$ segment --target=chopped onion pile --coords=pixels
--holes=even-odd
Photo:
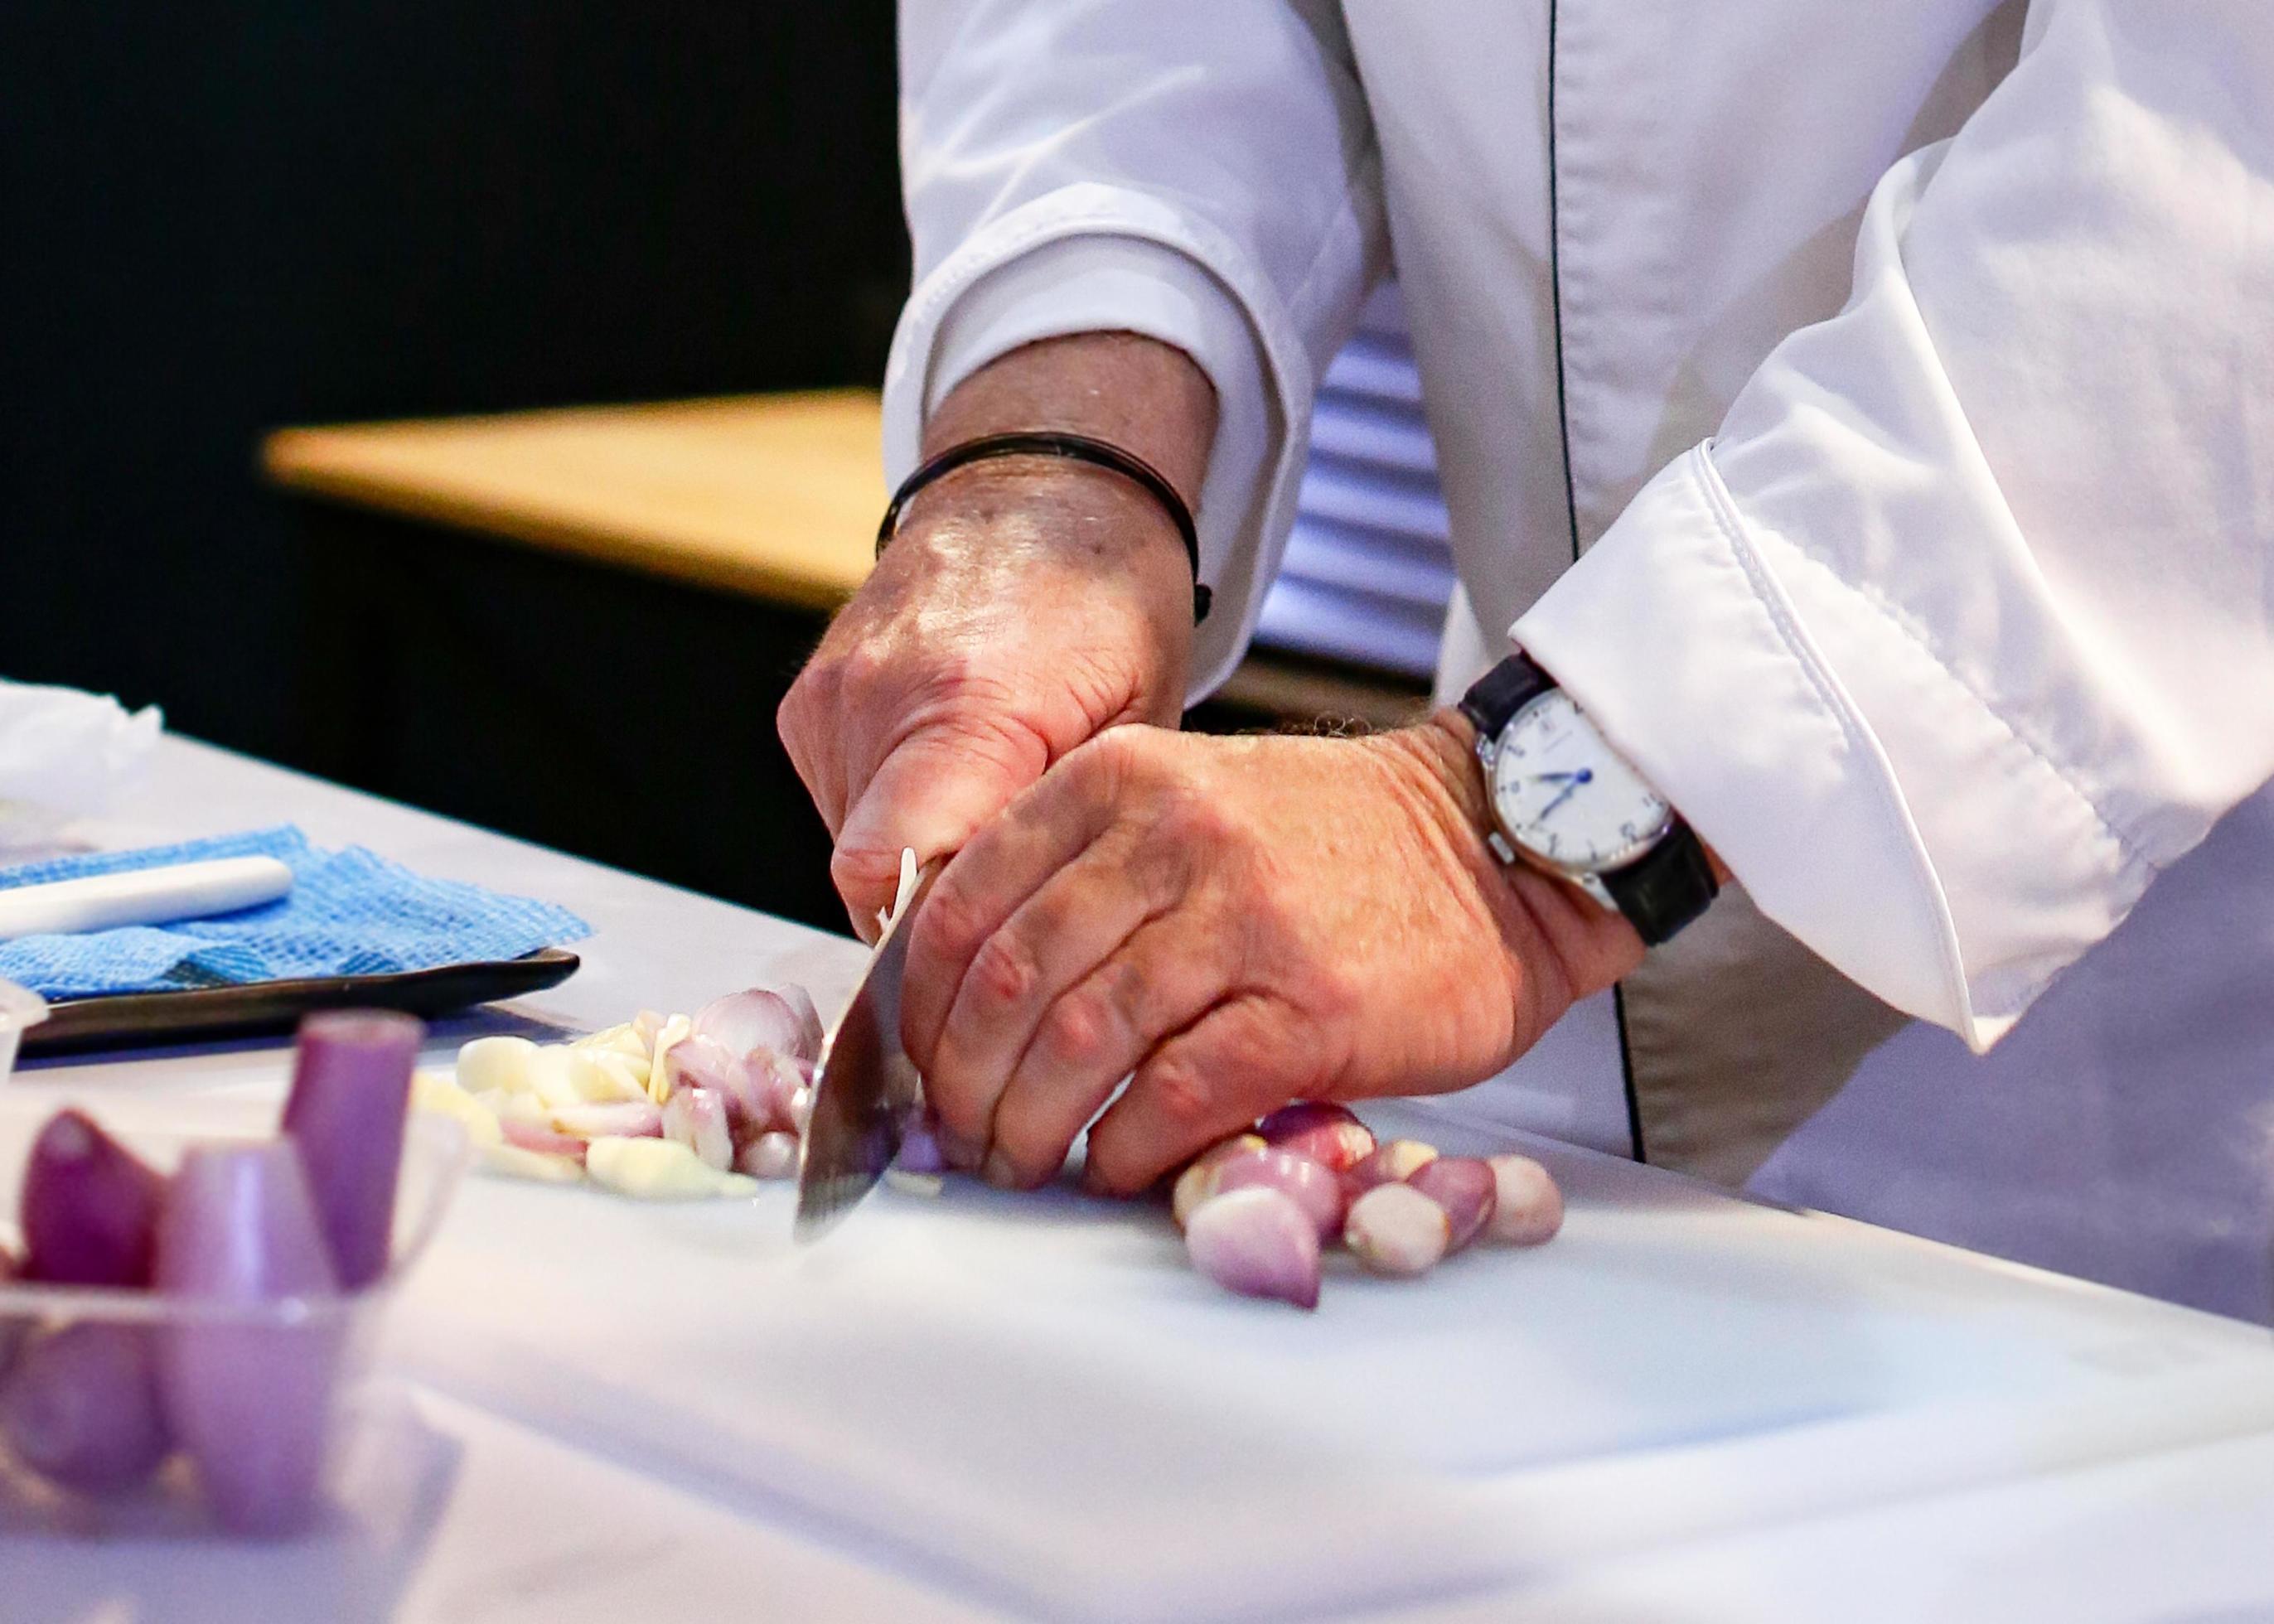
[[[460,1049],[455,1079],[421,1072],[413,1082],[415,1104],[463,1123],[492,1172],[545,1182],[595,1184],[620,1194],[647,1199],[701,1199],[754,1194],[758,1180],[794,1177],[823,1038],[818,1015],[803,989],[755,988],[715,999],[690,1017],[642,1011],[634,1020],[564,1044],[541,1045],[516,1037],[478,1038]]]
[[[1480,1238],[1514,1245],[1536,1245],[1554,1237],[1563,1217],[1561,1195],[1544,1167],[1513,1154],[1483,1159],[1441,1156],[1434,1147],[1406,1139],[1379,1145],[1359,1118],[1338,1105],[1300,1101],[1212,1147],[1189,1163],[1172,1187],[1172,1207],[1193,1263],[1212,1280],[1235,1292],[1315,1308],[1321,1278],[1321,1247],[1337,1237],[1367,1270],[1388,1276],[1418,1276]]]
[[[345,1315],[334,1312],[264,1317],[263,1304],[331,1297],[373,1284],[387,1271],[411,1074],[424,1028],[404,1015],[345,1011],[311,1017],[302,1026],[282,1137],[267,1141],[192,1147],[170,1177],[149,1167],[81,1111],[64,1110],[43,1127],[27,1163],[20,1198],[24,1256],[0,1252],[0,1285],[15,1277],[54,1289],[54,1306],[37,1325],[20,1314],[0,1321],[0,1452],[61,1490],[97,1497],[138,1489],[177,1451],[185,1456],[218,1522],[237,1532],[277,1536],[303,1527],[317,1506],[344,1347]],[[91,1305],[74,1312],[71,1292],[150,1291],[183,1304],[181,1312],[148,1320],[106,1318]]]

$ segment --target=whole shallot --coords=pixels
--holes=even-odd
[[[1186,1229],[1186,1250],[1194,1266],[1219,1285],[1241,1295],[1282,1300],[1306,1310],[1315,1309],[1319,1297],[1321,1266],[1318,1235],[1312,1219],[1288,1196],[1276,1189],[1254,1186],[1215,1194],[1193,1211]]]

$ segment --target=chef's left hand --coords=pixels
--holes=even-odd
[[[968,842],[945,870],[913,922],[904,996],[903,1038],[925,1076],[950,1158],[1001,1184],[1031,1187],[1056,1176],[1075,1139],[1126,1076],[1134,1079],[1089,1132],[1087,1178],[1094,1190],[1133,1194],[1213,1142],[1289,1101],[1450,1091],[1482,1080],[1519,1056],[1575,999],[1609,985],[1641,959],[1633,928],[1556,879],[1499,865],[1485,845],[1484,788],[1461,721],[1452,716],[1370,738],[1208,737],[1131,725],[1111,729],[1065,756]]]

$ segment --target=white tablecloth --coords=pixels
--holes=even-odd
[[[1057,1192],[1014,1199],[956,1182],[936,1201],[884,1192],[819,1249],[790,1246],[786,1189],[746,1206],[659,1210],[583,1193],[476,1181],[394,1316],[380,1416],[365,1432],[373,1469],[342,1528],[294,1551],[0,1535],[0,1618],[335,1615],[466,1618],[681,1616],[1255,1618],[1373,1611],[1483,1617],[2141,1616],[2274,1609],[2274,1342],[2266,1332],[1835,1220],[1763,1207],[1585,1151],[1552,1150],[1572,1203],[1565,1236],[1536,1253],[1472,1252],[1419,1284],[1335,1277],[1316,1317],[1222,1297],[1184,1269],[1166,1216]],[[322,842],[361,841],[420,868],[553,898],[595,922],[584,972],[556,991],[436,1034],[438,1057],[473,1029],[586,1028],[768,978],[803,980],[827,1007],[859,962],[854,944],[177,741],[136,816],[101,831],[107,845],[294,819]],[[176,1122],[252,1109],[281,1088],[281,1050],[258,1045],[34,1068],[11,1088],[7,1113],[42,1113],[65,1094]],[[1383,1118],[1451,1147],[1513,1140],[1401,1106]]]

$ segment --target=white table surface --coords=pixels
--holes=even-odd
[[[1589,1153],[1548,1149],[1572,1200],[1566,1235],[1537,1253],[1470,1253],[1418,1285],[1335,1277],[1316,1318],[1221,1297],[1183,1269],[1164,1217],[1058,1192],[1017,1199],[958,1184],[933,1203],[883,1194],[821,1249],[788,1246],[787,1192],[699,1212],[476,1180],[395,1312],[363,1448],[373,1465],[333,1529],[288,1549],[0,1529],[0,1620],[350,1617],[440,1619],[1148,1617],[2104,1618],[2274,1616],[2274,1342],[2267,1332],[1815,1214],[1779,1212]],[[362,843],[421,869],[560,900],[596,925],[581,974],[555,991],[436,1032],[435,1059],[476,1030],[585,1029],[757,981],[801,980],[827,1008],[860,961],[854,944],[175,741],[134,805],[87,832],[108,846],[294,820],[322,844]],[[19,1116],[74,1097],[124,1120],[196,1123],[263,1107],[282,1091],[282,1049],[248,1044],[28,1067],[0,1103]],[[1450,1147],[1507,1142],[1419,1109],[1382,1113]]]

